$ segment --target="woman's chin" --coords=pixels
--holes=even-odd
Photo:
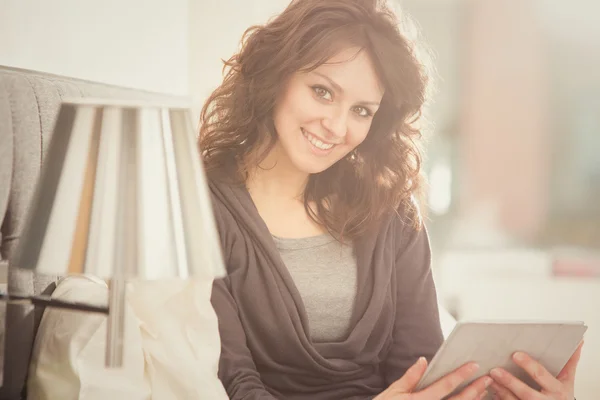
[[[303,172],[310,175],[318,174],[326,170],[330,167],[331,167],[332,163],[322,163],[324,162],[319,163],[311,162],[313,163],[305,162],[301,164],[297,164],[297,168]]]

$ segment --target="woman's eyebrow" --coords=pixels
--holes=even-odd
[[[343,88],[332,79],[328,76],[322,73],[317,71],[313,71],[315,74],[319,76],[328,81],[331,86],[343,96],[344,92]],[[361,101],[360,104],[365,105],[371,105],[379,107],[381,103],[374,101]]]
[[[371,101],[365,101],[363,102],[359,102],[360,105],[370,105],[378,107],[380,106],[380,104],[379,102]]]
[[[342,94],[344,93],[344,92],[343,88],[332,79],[328,76],[322,73],[315,71],[313,72],[317,75],[318,75],[326,80],[332,85],[334,89]]]

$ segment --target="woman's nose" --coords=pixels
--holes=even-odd
[[[342,138],[346,136],[347,130],[347,119],[348,117],[346,112],[338,110],[334,111],[332,110],[331,114],[322,120],[322,124],[329,134],[338,138]]]

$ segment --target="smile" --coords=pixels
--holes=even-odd
[[[325,143],[313,135],[307,132],[303,129],[301,128],[302,133],[304,136],[312,145],[321,150],[329,150],[334,147],[334,144],[329,143]]]

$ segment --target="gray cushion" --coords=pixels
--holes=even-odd
[[[9,260],[23,227],[24,219],[41,169],[43,158],[48,146],[61,100],[66,97],[90,97],[162,101],[171,102],[178,99],[169,96],[24,70],[0,66],[0,259]],[[24,388],[35,333],[43,310],[20,304],[0,305],[0,340],[4,339],[4,346],[0,341],[0,355],[4,360],[3,381],[0,390],[0,399],[20,399]],[[29,294],[51,293],[57,277],[37,275],[13,268],[8,265],[7,287],[10,293]],[[2,325],[6,315],[6,325]]]

